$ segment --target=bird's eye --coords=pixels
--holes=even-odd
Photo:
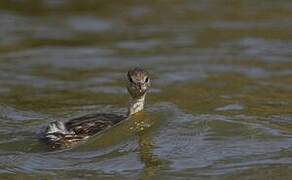
[[[132,83],[134,83],[134,82],[129,72],[127,75],[128,76],[128,80]]]
[[[145,83],[148,83],[149,82],[149,78],[148,77],[145,79]]]
[[[129,76],[129,81],[132,83],[134,83],[133,79],[130,77]]]

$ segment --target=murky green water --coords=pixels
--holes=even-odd
[[[0,178],[45,178],[138,179],[193,179],[197,178],[252,179],[288,179],[292,177],[292,19],[292,3],[288,0],[273,1],[247,0],[237,1],[215,0],[193,1],[160,0],[152,1],[93,1],[65,0],[43,1],[33,0],[25,1],[7,0],[0,3]],[[51,121],[57,119],[64,120],[81,115],[94,112],[126,113],[127,95],[125,88],[125,73],[129,67],[140,66],[147,68],[152,74],[153,87],[147,97],[147,107],[144,113],[139,114],[123,124],[100,136],[92,138],[88,142],[70,150],[51,152],[37,140],[37,134]]]

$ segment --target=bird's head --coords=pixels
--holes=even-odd
[[[129,70],[127,74],[128,82],[127,89],[132,98],[137,99],[135,98],[139,98],[142,96],[146,93],[150,86],[150,80],[149,73],[145,70],[141,68],[136,68]]]

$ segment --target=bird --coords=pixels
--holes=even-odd
[[[92,136],[105,131],[125,120],[129,119],[130,117],[144,109],[145,99],[147,93],[151,85],[148,71],[142,68],[136,67],[137,68],[130,69],[127,73],[127,90],[129,95],[128,106],[128,110],[127,114],[123,115],[112,114],[108,113],[102,113],[88,114],[80,117],[74,118],[64,122],[58,120],[49,123],[44,132],[42,133],[41,140],[46,142],[52,149],[64,147],[71,147],[79,142],[83,142]]]

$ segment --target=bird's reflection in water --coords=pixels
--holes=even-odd
[[[103,134],[99,135],[97,138],[93,138],[74,150],[79,151],[87,151],[91,149],[101,149],[106,148],[124,141],[128,138],[136,136],[138,145],[138,148],[136,149],[139,159],[144,166],[144,167],[140,175],[140,179],[151,179],[157,176],[159,171],[160,170],[165,168],[167,164],[167,161],[159,159],[160,158],[153,153],[155,146],[153,140],[155,133],[159,131],[158,128],[161,124],[162,117],[158,116],[154,113],[141,112],[136,114],[128,120],[124,122],[108,131]]]
[[[153,151],[155,146],[153,142],[153,132],[155,132],[154,128],[158,127],[159,121],[159,120],[152,116],[151,117],[146,114],[148,113],[142,113],[137,116],[141,115],[139,116],[141,117],[135,117],[136,121],[134,122],[136,130],[136,134],[138,138],[138,153],[140,160],[144,165],[144,168],[140,175],[140,179],[150,179],[154,178],[157,174],[159,170],[160,170],[164,167],[165,163],[165,162],[160,159],[159,158],[159,157],[155,155]]]

